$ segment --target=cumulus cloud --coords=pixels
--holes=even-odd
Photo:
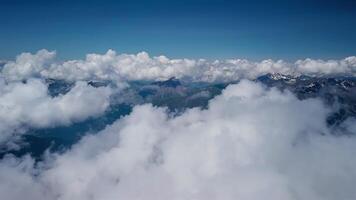
[[[4,65],[3,70],[3,74],[5,74],[7,79],[12,80],[20,80],[24,78],[28,78],[38,76],[40,76],[41,72],[42,71],[47,69],[49,65],[53,62],[56,55],[56,52],[52,51],[52,52],[42,49],[44,50],[40,50],[35,54],[27,53],[23,53],[17,56],[15,61],[9,61]]]
[[[3,141],[13,134],[21,132],[20,128],[27,127],[32,127],[36,128],[51,127],[59,125],[68,125],[73,122],[81,121],[89,117],[96,116],[104,112],[109,104],[109,98],[112,90],[108,87],[103,87],[95,88],[89,85],[85,82],[77,82],[71,90],[65,94],[60,95],[52,98],[48,93],[47,85],[41,79],[30,79],[25,82],[12,82],[8,83],[1,79],[0,80],[0,141]]]
[[[18,56],[15,61],[10,61],[6,63],[2,72],[3,76],[10,80],[19,80],[34,76],[49,78],[54,78],[70,80],[89,80],[93,79],[121,81],[134,80],[150,80],[167,79],[171,77],[186,78],[196,81],[228,81],[237,80],[242,78],[253,79],[261,75],[268,73],[279,73],[291,75],[298,75],[303,74],[315,76],[328,75],[355,75],[356,71],[356,57],[354,56],[339,60],[315,60],[311,59],[299,60],[294,63],[289,63],[282,60],[275,61],[270,59],[259,62],[255,62],[244,59],[233,59],[209,61],[204,59],[170,59],[164,56],[150,57],[145,51],[137,54],[117,54],[113,49],[102,55],[98,54],[88,54],[85,60],[72,60],[61,62],[55,60],[56,51],[39,50],[36,54],[24,53]]]
[[[352,75],[354,76],[356,72],[356,58],[355,56],[351,56],[341,60],[330,60],[326,61],[320,60],[314,60],[310,59],[300,60],[296,62],[297,70],[301,73],[318,75],[329,74],[345,74]]]
[[[322,200],[335,199],[355,199],[356,161],[354,157],[356,150],[356,137],[334,136],[324,122],[329,110],[317,99],[299,100],[289,92],[282,92],[276,89],[268,89],[259,84],[248,81],[242,81],[238,84],[228,86],[221,95],[210,101],[208,109],[190,109],[178,116],[171,116],[165,109],[146,105],[136,106],[132,113],[95,135],[87,136],[66,153],[59,155],[49,155],[49,159],[34,167],[33,161],[29,156],[19,159],[8,157],[0,162],[0,196],[5,199],[77,199],[242,199],[283,199],[287,200],[308,199]],[[355,127],[346,125],[350,130]]]

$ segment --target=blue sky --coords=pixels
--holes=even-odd
[[[337,59],[356,54],[356,1],[330,0],[268,1],[246,0],[226,1],[210,0],[150,1],[107,1],[95,1],[91,0],[73,1],[66,0],[58,1],[40,1],[0,0],[0,59],[11,59],[16,55],[25,51],[33,52],[43,48],[56,51],[61,59],[83,58],[87,52],[104,53],[110,48],[123,53],[136,53],[140,51],[146,51],[152,55],[166,55],[170,57],[205,58],[215,59],[230,58],[245,58],[257,60],[269,58],[291,60],[309,57],[327,59]]]

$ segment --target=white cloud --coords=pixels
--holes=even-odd
[[[2,142],[14,133],[19,133],[22,127],[34,127],[36,128],[51,127],[59,125],[68,125],[73,122],[80,121],[92,116],[97,116],[105,111],[109,104],[109,97],[111,93],[111,89],[108,87],[95,88],[88,85],[84,82],[77,82],[73,88],[68,93],[55,97],[51,97],[48,93],[47,85],[38,79],[29,79],[26,83],[16,82],[7,83],[3,80],[0,80],[0,141]]]
[[[253,79],[261,75],[268,73],[278,73],[294,75],[298,75],[303,74],[316,76],[332,74],[341,75],[355,75],[356,71],[356,57],[354,56],[339,60],[315,60],[311,59],[299,60],[294,63],[289,63],[282,60],[274,61],[269,59],[259,62],[255,62],[243,59],[233,59],[209,61],[202,59],[170,59],[164,56],[150,57],[145,51],[137,54],[117,54],[113,49],[102,55],[98,54],[88,54],[85,60],[72,60],[61,62],[54,60],[56,53],[45,50],[41,50],[34,54],[24,53],[18,56],[16,61],[10,61],[5,64],[2,74],[8,80],[19,80],[30,77],[35,76],[74,80],[85,80],[94,79],[119,81],[134,80],[148,80],[167,79],[173,76],[180,78],[184,77],[189,78],[195,81],[229,81],[244,78]]]
[[[320,60],[314,60],[310,59],[300,60],[296,62],[297,67],[298,71],[302,73],[319,75],[328,74],[344,74],[355,75],[356,73],[356,56],[352,56],[341,60],[330,60],[326,61]]]
[[[41,71],[46,70],[49,66],[50,64],[54,62],[54,59],[57,53],[53,51],[51,52],[44,49],[43,50],[39,50],[36,54],[27,53],[23,53],[17,56],[15,61],[9,61],[4,65],[3,69],[3,73],[6,77],[6,79],[12,80],[16,80],[20,79],[33,77],[36,76],[40,76]]]
[[[61,155],[50,156],[43,168],[32,168],[33,162],[28,156],[21,161],[11,158],[2,161],[0,165],[0,196],[5,199],[77,199],[206,199],[282,199],[286,200],[309,199],[319,200],[338,199],[355,199],[356,161],[354,157],[356,150],[356,137],[333,136],[324,121],[329,111],[318,99],[299,100],[289,92],[281,92],[275,89],[267,89],[260,85],[249,81],[243,81],[238,84],[228,86],[221,95],[211,101],[207,110],[191,109],[176,117],[168,115],[164,108],[157,108],[150,105],[136,106],[131,114],[115,123],[96,135],[87,136],[69,151]]]

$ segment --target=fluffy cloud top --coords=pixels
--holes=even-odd
[[[111,93],[111,89],[107,87],[94,88],[83,82],[77,82],[73,88],[68,93],[54,97],[51,97],[48,93],[47,85],[42,81],[38,79],[29,79],[26,83],[20,82],[16,82],[6,83],[2,78],[0,81],[0,142],[4,141],[8,137],[13,134],[19,132],[18,128],[25,127],[33,127],[37,128],[50,127],[60,125],[67,125],[73,122],[80,121],[92,116],[99,115],[105,111],[109,104],[109,98]]]
[[[240,199],[252,200],[269,198],[289,200],[308,199],[320,200],[337,199],[355,199],[356,161],[354,157],[356,150],[356,137],[333,136],[324,121],[329,111],[318,99],[299,100],[289,92],[281,92],[275,89],[267,89],[257,83],[243,81],[238,84],[229,86],[222,94],[211,101],[207,110],[191,109],[179,116],[170,116],[165,109],[144,105],[135,107],[131,114],[115,123],[96,135],[88,136],[66,153],[52,156],[42,164],[34,168],[33,160],[28,156],[20,160],[9,157],[0,163],[0,196],[5,199],[58,199],[62,200],[101,199]],[[345,124],[350,129],[356,128]]]
[[[10,61],[5,64],[3,68],[4,74],[5,74],[7,79],[12,80],[16,80],[24,78],[28,78],[41,75],[38,73],[46,69],[52,62],[56,55],[56,52],[50,52],[46,50],[40,50],[35,54],[27,53],[23,53],[17,56],[15,63],[14,61]]]
[[[85,60],[72,60],[61,62],[55,60],[56,52],[52,52],[45,50],[40,50],[36,54],[24,53],[18,56],[15,61],[10,61],[6,63],[2,71],[3,76],[9,80],[19,80],[34,76],[74,80],[85,80],[94,79],[119,81],[134,80],[147,80],[166,79],[174,76],[178,78],[188,78],[197,81],[229,81],[244,78],[252,79],[267,73],[278,73],[294,75],[306,74],[316,76],[332,74],[343,75],[355,75],[356,71],[356,57],[354,56],[339,60],[327,60],[329,61],[307,59],[303,60],[299,60],[294,63],[290,63],[280,60],[276,61],[270,60],[264,60],[260,62],[254,62],[243,59],[235,59],[208,61],[203,59],[194,60],[190,59],[170,59],[164,56],[150,57],[146,52],[142,52],[135,55],[123,54],[118,54],[114,51],[110,50],[105,54],[88,54]]]

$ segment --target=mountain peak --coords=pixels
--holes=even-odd
[[[176,77],[172,77],[167,80],[163,81],[157,81],[152,84],[165,87],[172,87],[174,88],[180,86],[181,84],[179,80],[180,79],[174,78]]]

